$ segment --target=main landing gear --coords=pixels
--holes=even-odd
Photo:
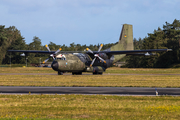
[[[82,72],[72,72],[72,75],[82,75]],[[93,75],[102,75],[104,73],[102,72],[93,72]],[[59,71],[58,70],[58,75],[63,75],[63,72]]]
[[[72,72],[72,75],[82,75],[82,72]]]
[[[58,75],[63,75],[63,72],[59,71],[58,70]]]
[[[102,72],[93,72],[93,75],[102,75]]]

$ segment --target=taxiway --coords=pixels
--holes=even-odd
[[[0,86],[0,93],[3,94],[26,94],[30,93],[35,94],[98,94],[115,95],[145,95],[150,96],[157,95],[175,95],[179,96],[180,94],[180,88],[154,88],[136,87],[38,87],[20,86]]]

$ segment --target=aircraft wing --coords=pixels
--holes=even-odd
[[[93,51],[94,54],[103,53],[107,54],[108,55],[116,55],[120,54],[133,55],[143,55],[141,54],[145,53],[149,52],[147,53],[156,52],[161,52],[165,51],[164,52],[168,51],[172,51],[172,49],[152,49],[148,50],[134,50],[118,51],[98,51],[100,52],[96,51]],[[48,51],[32,50],[8,50],[8,52],[16,52],[29,53],[33,53],[48,54],[52,54],[56,52],[57,51]],[[93,53],[82,51],[62,51],[59,53],[84,53],[91,54]]]
[[[33,50],[8,50],[8,52],[15,52],[28,53],[33,53],[46,54],[52,54],[56,52],[57,51],[47,51]],[[86,53],[86,51],[60,51],[60,53]]]
[[[101,51],[98,53],[106,53],[108,55],[116,55],[120,54],[133,55],[142,55],[142,53],[146,53],[157,52],[163,52],[164,50],[164,52],[168,51],[172,51],[172,49],[151,49],[147,50],[133,50],[119,51]],[[95,54],[97,53],[95,52],[94,52]]]
[[[50,51],[46,51],[32,50],[8,50],[8,52],[16,52],[29,53],[37,53],[48,54],[52,54],[56,52],[57,51],[52,51],[48,52]]]

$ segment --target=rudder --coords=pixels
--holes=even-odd
[[[123,25],[119,39],[119,40],[118,44],[115,45],[110,48],[110,51],[117,51],[130,50],[134,50],[133,39],[133,30],[132,25],[127,24],[123,24]],[[122,55],[114,55],[114,61],[112,62],[116,62],[121,59],[126,55],[124,54],[120,54]]]

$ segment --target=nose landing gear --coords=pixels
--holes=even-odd
[[[63,75],[63,72],[59,71],[58,70],[58,75]]]

